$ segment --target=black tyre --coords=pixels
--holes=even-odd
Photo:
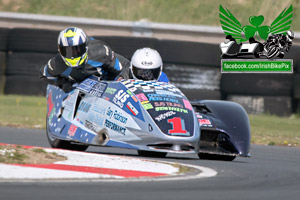
[[[74,144],[68,141],[58,139],[53,137],[49,131],[48,130],[48,125],[47,123],[46,134],[47,138],[49,143],[51,147],[55,148],[59,148],[63,149],[79,151],[85,151],[88,147],[88,145],[86,145]]]
[[[25,28],[15,28],[10,30],[8,36],[7,47],[10,51],[17,52],[30,52],[51,53],[57,53],[57,38],[59,34],[58,30],[33,29]]]
[[[198,153],[198,157],[201,159],[208,160],[216,160],[229,161],[233,161],[236,157],[237,156],[232,156],[222,155],[214,154],[202,153]]]
[[[162,158],[166,157],[167,153],[163,152],[157,152],[149,151],[139,150],[137,151],[139,156],[149,157],[153,157]]]

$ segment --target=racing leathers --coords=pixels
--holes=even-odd
[[[40,79],[50,84],[56,85],[62,89],[66,92],[68,92],[74,89],[72,85],[75,83],[79,83],[89,77],[94,76],[98,77],[104,80],[114,80],[119,74],[123,68],[129,68],[130,61],[120,55],[113,52],[110,47],[100,40],[96,40],[91,38],[88,43],[88,57],[86,62],[81,65],[77,67],[70,67],[66,65],[60,54],[58,54],[49,60],[47,64],[41,68],[40,73]]]
[[[121,73],[119,75],[115,80],[119,81],[121,80],[134,79],[134,78],[129,67],[125,67],[127,68],[123,68]],[[164,72],[161,72],[161,74],[158,80],[156,81],[160,82],[164,82],[169,83],[169,80],[167,76]]]

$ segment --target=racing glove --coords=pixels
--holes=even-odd
[[[57,81],[57,86],[62,89],[65,93],[67,93],[73,90],[74,89],[75,89],[73,86],[73,82],[72,82],[65,78],[58,78]]]

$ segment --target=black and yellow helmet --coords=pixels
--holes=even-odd
[[[58,49],[61,56],[65,63],[70,67],[77,67],[83,64],[87,61],[87,53],[88,49],[87,44],[87,37],[85,33],[82,29],[74,27],[69,27],[60,32],[58,39]]]

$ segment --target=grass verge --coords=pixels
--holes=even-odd
[[[58,155],[55,153],[47,153],[44,149],[36,148],[24,148],[23,146],[17,145],[0,145],[0,163],[15,164],[51,164],[57,161],[61,161],[66,160],[66,157]]]
[[[229,9],[234,16],[240,21],[242,25],[248,25],[250,16],[264,15],[265,20],[263,25],[270,25],[283,10],[283,9],[292,4],[294,9],[293,23],[291,29],[295,31],[300,31],[300,23],[295,23],[300,21],[300,2],[297,0],[266,0],[262,1],[258,0],[175,0],[100,0],[54,0],[50,1],[30,0],[2,0],[0,6],[0,11],[7,11],[28,13],[82,17],[121,20],[137,21],[141,19],[146,19],[155,22],[203,25],[209,25],[220,26],[219,19],[219,5],[221,4]]]
[[[251,139],[252,143],[257,144],[271,145],[294,146],[300,147],[300,116],[294,115],[290,117],[282,117],[267,115],[249,115],[249,117],[251,128]],[[45,129],[45,119],[47,106],[45,97],[28,96],[10,95],[0,95],[0,126],[8,126],[26,128],[36,128]]]

